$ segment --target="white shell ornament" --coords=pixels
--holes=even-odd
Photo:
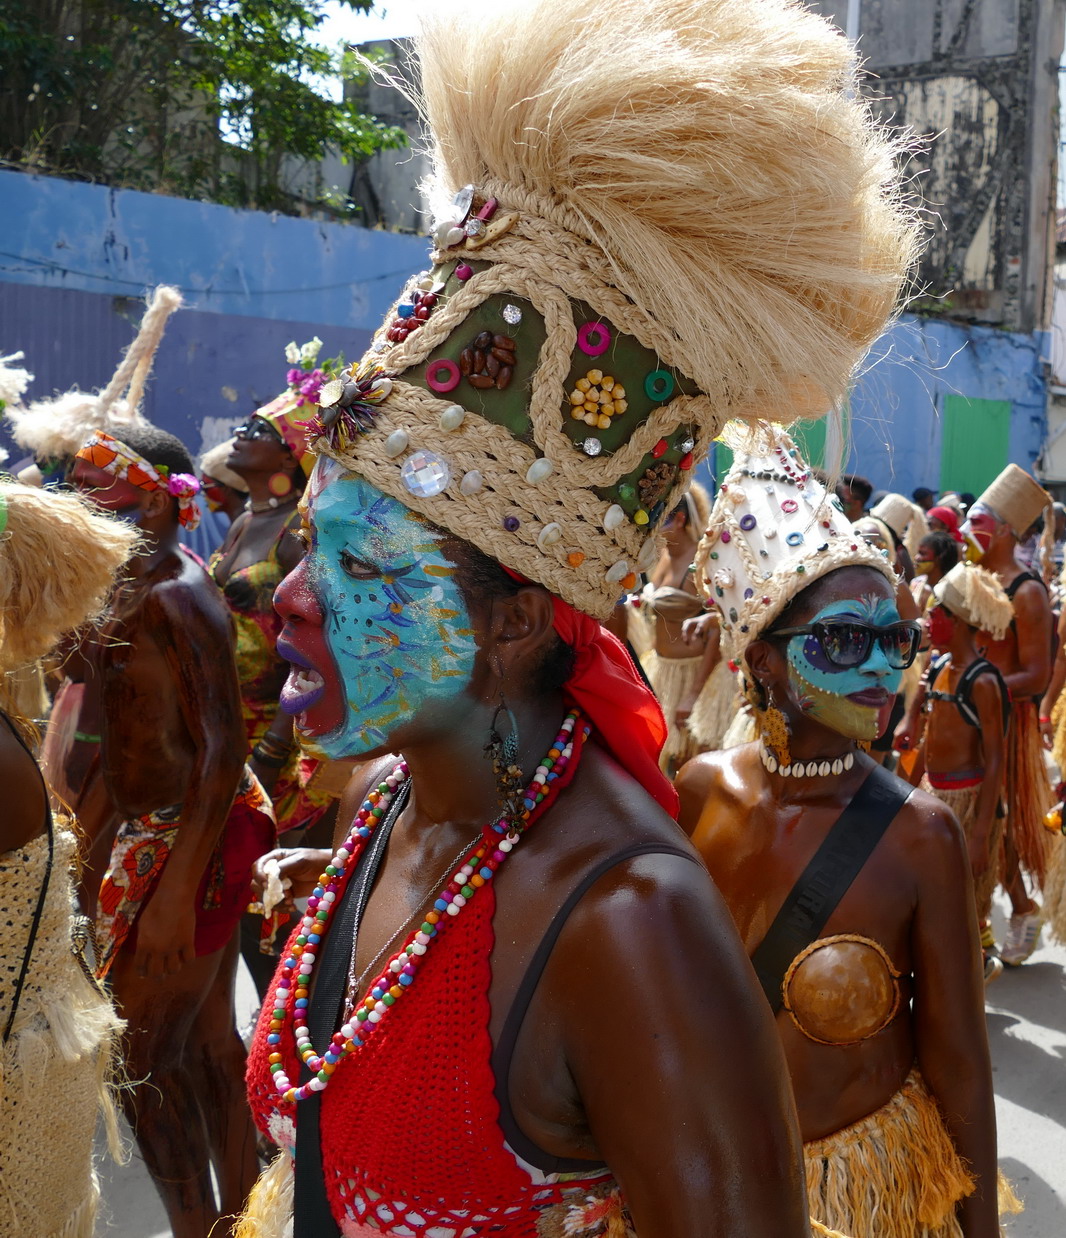
[[[461,426],[466,416],[466,410],[458,404],[453,404],[442,412],[439,419],[439,425],[442,431],[454,431]]]
[[[406,430],[398,429],[391,433],[385,441],[384,448],[386,455],[391,458],[395,458],[399,456],[406,450],[409,443],[409,436]]]
[[[526,481],[531,484],[536,484],[546,479],[553,471],[553,466],[550,460],[543,458],[539,458],[532,463],[526,473]]]
[[[460,493],[466,496],[470,496],[479,492],[483,486],[483,478],[481,472],[475,469],[467,472],[463,477],[460,483]]]
[[[724,589],[732,587],[735,579],[732,571],[727,568],[718,568],[713,574],[713,583],[718,586]]]
[[[544,526],[537,538],[537,544],[539,549],[543,550],[561,540],[563,533],[561,525],[556,522],[552,522]]]
[[[344,384],[342,380],[337,379],[333,379],[322,387],[319,394],[318,402],[321,407],[326,408],[336,404],[343,394]]]
[[[608,583],[613,584],[620,583],[630,572],[628,560],[622,559],[613,564],[606,572],[606,579]]]
[[[619,528],[623,523],[625,519],[625,513],[623,508],[617,504],[612,504],[604,515],[603,524],[604,529],[609,532]]]

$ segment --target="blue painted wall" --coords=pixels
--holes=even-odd
[[[944,396],[957,395],[970,399],[1003,400],[1013,404],[1008,459],[1030,470],[1046,438],[1047,387],[1042,358],[1044,335],[1020,335],[982,327],[965,327],[944,321],[905,316],[876,343],[850,399],[850,450],[847,469],[867,476],[877,489],[892,489],[908,495],[918,486],[938,487],[941,462],[941,413]]]
[[[85,390],[105,384],[140,318],[145,290],[164,281],[182,288],[188,307],[172,318],[157,359],[145,413],[198,451],[279,391],[285,379],[284,344],[318,335],[324,340],[324,353],[358,357],[406,278],[426,263],[427,240],[344,225],[291,218],[0,170],[0,217],[6,225],[0,244],[0,353],[23,349],[36,380],[30,394],[37,397],[78,384]],[[918,485],[937,486],[940,473],[940,412],[945,394],[1012,402],[1010,458],[1030,468],[1046,436],[1046,386],[1041,358],[1042,338],[905,316],[877,343],[851,398],[849,469],[867,475],[876,487],[909,492]]]
[[[140,321],[146,290],[162,282],[180,287],[187,307],[170,319],[146,397],[145,415],[182,438],[194,452],[224,436],[222,431],[277,394],[285,382],[284,344],[318,335],[324,342],[323,355],[359,356],[409,274],[426,264],[427,240],[345,225],[286,217],[0,170],[0,218],[6,222],[0,245],[0,353],[23,350],[35,381],[28,395],[37,398],[76,385],[87,390],[106,384]]]

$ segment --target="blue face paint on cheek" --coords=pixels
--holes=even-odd
[[[330,756],[357,756],[383,745],[395,727],[415,714],[427,701],[458,697],[470,680],[477,648],[468,611],[454,577],[455,565],[443,552],[440,541],[413,512],[357,476],[330,476],[312,495],[308,509],[315,532],[308,564],[309,582],[323,612],[326,639],[343,700],[343,722],[327,736],[315,736],[315,744]]]
[[[867,660],[855,668],[839,668],[828,660],[816,636],[794,637],[789,640],[788,655],[790,666],[805,681],[824,692],[845,696],[863,692],[874,686],[880,686],[894,695],[902,679],[902,671],[889,666],[880,647],[876,641]],[[873,597],[827,603],[812,619],[810,623],[849,619],[873,626],[886,626],[900,622],[900,617],[894,601]]]

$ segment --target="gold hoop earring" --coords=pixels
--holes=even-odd
[[[280,499],[286,498],[292,493],[294,486],[290,475],[282,470],[271,475],[267,483],[269,490],[274,497]]]

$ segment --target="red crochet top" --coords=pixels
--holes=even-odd
[[[541,1235],[588,1236],[629,1232],[618,1189],[608,1171],[591,1166],[588,1174],[544,1174],[510,1151],[501,1128],[491,1058],[489,985],[493,934],[494,888],[489,882],[465,908],[461,920],[429,954],[403,1004],[358,1053],[342,1062],[322,1095],[320,1124],[324,1175],[331,1210],[345,1238],[467,1238],[490,1233],[496,1238],[536,1238]],[[282,1102],[270,1081],[266,1035],[274,1004],[275,977],[257,1029],[248,1062],[248,1094],[257,1126],[292,1155],[299,1104]],[[299,1063],[289,1021],[279,1046],[288,1078],[299,1079]]]

